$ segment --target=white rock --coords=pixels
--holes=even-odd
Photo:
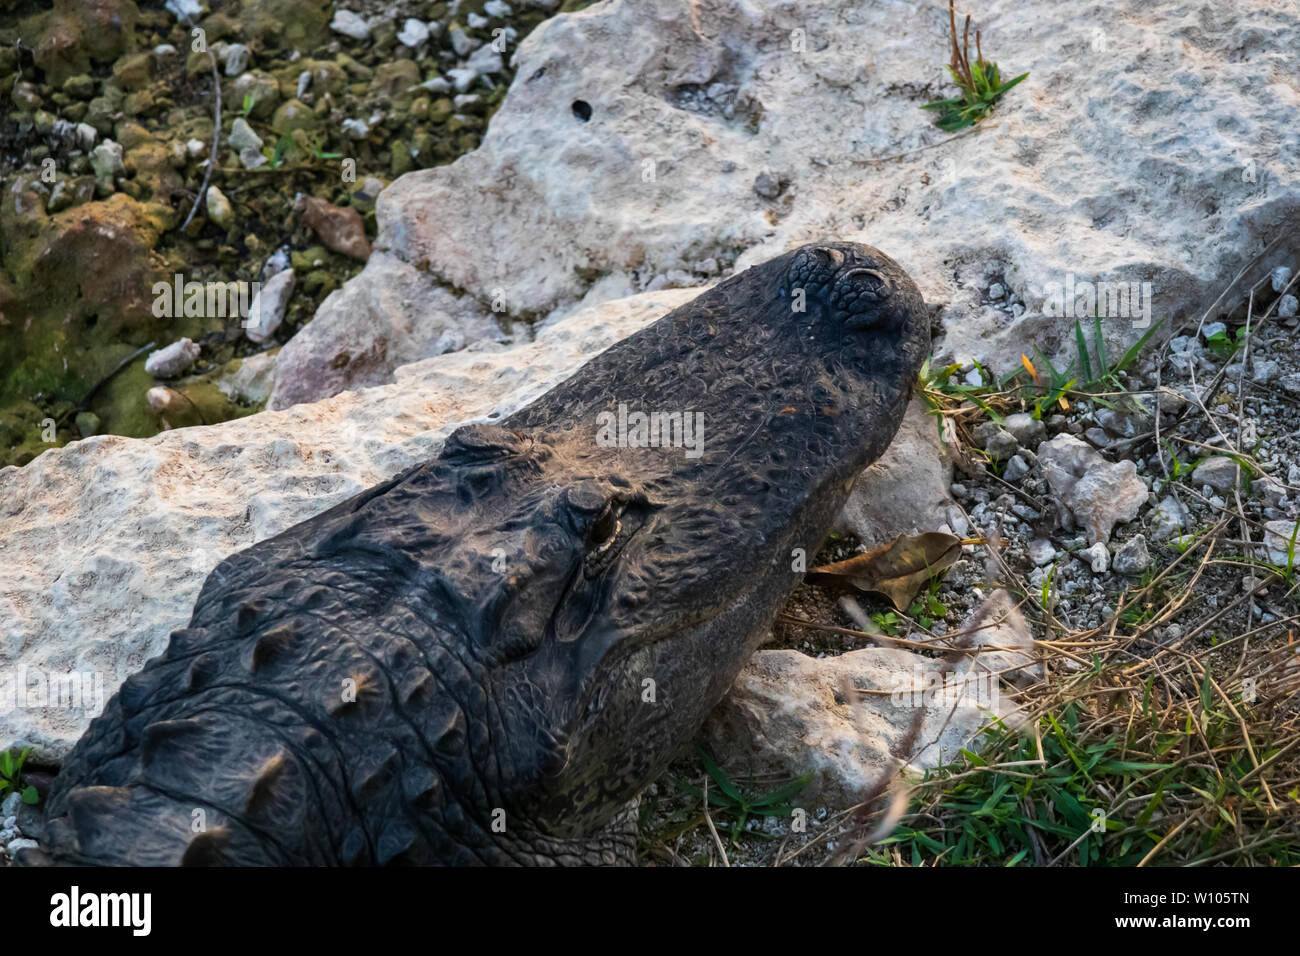
[[[234,225],[235,221],[234,209],[229,200],[216,185],[209,185],[205,199],[205,206],[208,218],[215,224],[224,229],[229,229]]]
[[[6,796],[0,804],[0,819],[4,819],[7,823],[10,817],[15,819],[22,804],[22,797],[20,792],[16,790]]]
[[[244,331],[248,338],[255,343],[264,343],[270,339],[283,320],[294,287],[295,275],[293,268],[288,268],[274,275],[261,287],[253,299],[244,323]]]
[[[409,48],[418,48],[429,40],[429,30],[425,23],[417,19],[407,18],[397,37],[398,41]]]
[[[341,125],[345,133],[350,139],[357,140],[363,140],[368,137],[370,129],[369,124],[364,120],[352,118],[348,118],[343,120]]]
[[[1039,465],[1053,492],[1064,500],[1070,495],[1080,476],[1090,469],[1105,464],[1105,459],[1091,446],[1070,434],[1061,434],[1041,445],[1038,450]]]
[[[246,45],[239,43],[234,43],[227,46],[224,50],[222,56],[226,76],[237,76],[241,74],[247,69],[250,56],[250,50]]]
[[[1044,422],[1039,419],[1035,419],[1030,413],[1014,413],[1005,417],[1002,427],[1021,445],[1032,448],[1036,447],[1037,443],[1046,437],[1046,428]]]
[[[202,157],[206,152],[209,145],[205,142],[196,138],[193,138],[186,141],[185,147],[186,153],[191,159],[197,159]]]
[[[88,151],[93,147],[96,142],[98,135],[98,131],[91,125],[84,123],[78,123],[75,128],[74,132],[77,145],[82,149]]]
[[[1152,538],[1157,541],[1164,541],[1176,536],[1180,536],[1182,531],[1187,528],[1188,515],[1180,502],[1171,495],[1162,499],[1151,511],[1149,528]]]
[[[24,837],[20,837],[9,841],[6,845],[6,851],[12,860],[21,850],[37,848],[39,844],[36,840]]]
[[[1207,342],[1218,335],[1227,335],[1227,328],[1224,322],[1218,321],[1205,324],[1201,331],[1202,336]]]
[[[1147,570],[1151,563],[1151,557],[1148,550],[1145,537],[1141,534],[1137,534],[1126,541],[1115,553],[1112,566],[1117,573],[1128,575],[1138,575]]]
[[[484,12],[493,17],[500,18],[510,16],[512,12],[512,8],[503,0],[488,0],[483,6]]]
[[[468,90],[478,77],[477,71],[466,68],[454,68],[446,71],[446,76],[452,83],[457,91],[462,93]]]
[[[1280,371],[1280,366],[1277,361],[1269,359],[1257,359],[1252,362],[1252,370],[1251,381],[1256,384],[1266,384],[1275,379]]]
[[[986,422],[976,429],[976,440],[986,452],[996,460],[1001,461],[1008,459],[1019,450],[1019,445],[1014,437],[994,422]]]
[[[289,268],[291,258],[287,247],[282,246],[269,256],[263,265],[258,275],[263,281]]]
[[[166,430],[175,427],[172,421],[180,421],[193,411],[193,403],[179,391],[166,386],[155,386],[146,391],[146,402],[151,411],[161,419]]]
[[[299,75],[297,80],[296,97],[300,100],[302,99],[310,86],[312,81],[312,75],[310,71],[304,70]]]
[[[439,93],[446,93],[451,91],[452,85],[446,78],[438,76],[425,81],[420,85],[424,88],[432,92]]]
[[[219,389],[234,401],[250,404],[257,404],[267,401],[273,382],[275,359],[275,351],[269,351],[246,357],[234,372],[218,379],[216,383]]]
[[[180,22],[192,22],[202,15],[202,0],[166,0],[163,7],[173,13]]]
[[[455,27],[450,30],[448,35],[454,51],[458,57],[465,57],[478,46],[478,41],[472,38],[460,27]]]
[[[942,524],[952,524],[952,511],[960,512],[950,494],[952,466],[940,445],[934,419],[926,413],[926,405],[915,398],[908,407],[901,427],[893,442],[877,462],[859,476],[837,521],[837,527],[853,534],[868,548],[887,543],[899,535],[937,531]]]
[[[201,351],[200,346],[188,338],[183,338],[163,348],[150,353],[145,362],[145,370],[148,374],[158,378],[170,378],[180,374],[196,361]]]
[[[248,146],[239,150],[238,156],[241,164],[248,169],[257,169],[268,162],[267,158],[259,148]]]
[[[728,695],[711,714],[701,732],[706,742],[736,770],[769,771],[788,778],[811,771],[814,778],[794,799],[796,806],[852,807],[901,768],[916,773],[957,758],[961,749],[976,744],[980,729],[1000,714],[1014,726],[1017,715],[1007,704],[996,679],[980,672],[972,676],[969,657],[946,673],[936,661],[894,648],[867,648],[817,660],[793,650],[759,650],[740,673]],[[862,690],[853,701],[843,693],[846,686]]]
[[[502,72],[504,68],[503,56],[490,46],[484,46],[474,52],[465,63],[465,67],[474,71],[481,76],[493,75]]]
[[[1264,545],[1269,563],[1283,567],[1300,567],[1300,535],[1297,531],[1297,522],[1293,520],[1273,520],[1265,523]]]
[[[1049,564],[1055,559],[1058,553],[1054,545],[1048,540],[1044,538],[1037,538],[1029,542],[1028,549],[1028,554],[1032,562],[1039,567]]]
[[[486,17],[470,12],[467,16],[467,25],[472,29],[481,29],[487,26],[491,21]]]
[[[1091,570],[1096,574],[1104,573],[1109,569],[1110,559],[1110,552],[1104,543],[1098,542],[1079,552],[1078,557],[1090,565]]]
[[[1262,188],[1234,182],[1242,201],[1218,204],[1206,229],[1203,195],[1216,195],[1257,142],[1289,143],[1293,132],[1266,76],[1239,55],[1248,41],[1254,58],[1291,58],[1290,36],[1300,33],[1300,9],[1272,10],[1262,32],[1254,9],[1226,8],[1190,59],[1180,43],[1154,50],[1141,41],[1147,33],[1196,15],[1186,0],[1118,0],[1107,8],[1118,21],[1135,25],[1100,58],[1061,58],[1060,49],[1089,47],[1095,24],[1060,4],[1021,18],[1000,7],[977,14],[1002,70],[1030,73],[995,109],[996,124],[962,140],[960,150],[920,149],[944,138],[920,106],[926,94],[899,96],[898,85],[918,78],[947,83],[940,66],[947,18],[943,9],[833,0],[799,9],[809,48],[801,55],[769,39],[789,32],[783,8],[712,0],[643,0],[558,15],[512,52],[518,74],[478,149],[453,164],[406,174],[380,199],[378,246],[488,301],[495,288],[508,288],[522,312],[542,314],[587,295],[589,270],[610,275],[635,269],[651,277],[681,266],[682,249],[742,249],[738,269],[764,260],[816,235],[867,241],[895,257],[919,282],[929,301],[945,303],[936,356],[979,353],[1009,372],[1032,334],[1057,340],[1066,365],[1073,356],[1074,315],[1045,315],[1049,287],[1076,280],[1149,280],[1164,315],[1204,309],[1204,289],[1227,284],[1241,264],[1222,250],[1256,247],[1276,235],[1276,224],[1251,212]],[[733,116],[681,108],[665,88],[721,83],[738,89]],[[1001,309],[977,311],[988,285],[983,268],[991,260],[1026,297],[1027,311],[1014,321]],[[766,168],[783,170],[798,201],[775,222],[751,188],[754,174]],[[1300,165],[1269,161],[1267,203],[1300,203]],[[1116,356],[1143,331],[1139,315],[1103,319],[1108,351]],[[1079,150],[1073,132],[1084,126],[1130,149]],[[570,106],[584,99],[619,122],[577,124]],[[1164,172],[1172,162],[1180,172],[1180,189],[1169,188]],[[1169,102],[1215,104],[1206,110],[1165,108]],[[860,161],[901,155],[903,160],[864,167]],[[1021,223],[1013,236],[987,223]],[[638,175],[649,161],[654,185]],[[810,143],[824,163],[809,162]]]
[[[243,117],[237,117],[233,122],[230,136],[228,141],[232,148],[238,151],[248,148],[261,149],[263,145],[263,141]]]
[[[1279,300],[1277,312],[1280,317],[1287,318],[1295,316],[1300,309],[1300,300],[1295,295],[1287,294]]]
[[[152,52],[156,58],[169,57],[175,55],[178,51],[174,45],[167,43],[155,45]]]
[[[449,329],[460,330],[462,343],[499,340],[502,334],[489,309],[476,299],[453,294],[424,271],[377,250],[370,255],[376,266],[370,271],[379,281],[350,281],[324,299],[314,319],[284,346],[276,362],[276,383],[268,407],[282,409],[296,403],[314,401],[342,391],[390,382],[397,366],[442,353],[447,344],[442,335]]]
[[[1013,456],[1008,460],[1004,469],[1002,477],[1008,482],[1017,483],[1026,475],[1030,472],[1030,464],[1020,455],[1018,454]]]
[[[336,32],[357,40],[368,40],[370,30],[366,21],[354,12],[342,9],[336,9],[329,27]]]
[[[1135,463],[1129,459],[1096,467],[1089,470],[1080,478],[1067,502],[1077,521],[1081,523],[1087,532],[1090,543],[1103,543],[1108,540],[1115,524],[1130,521],[1136,517],[1141,507],[1148,500],[1149,490],[1137,476]]]
[[[96,178],[102,180],[109,179],[124,172],[123,159],[123,150],[120,144],[110,139],[106,139],[91,151],[89,159]]]
[[[1149,497],[1148,489],[1137,476],[1135,463],[1127,460],[1114,463],[1107,461],[1095,449],[1071,435],[1061,434],[1039,446],[1038,453],[1039,464],[1052,490],[1070,510],[1076,519],[1086,529],[1090,544],[1107,541],[1115,524],[1132,520]]]
[[[1281,292],[1287,285],[1291,278],[1293,271],[1289,266],[1278,266],[1271,271],[1270,275],[1271,285],[1274,292]]]

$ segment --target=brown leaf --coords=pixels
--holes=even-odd
[[[897,610],[904,612],[933,576],[949,568],[961,554],[961,539],[946,533],[930,532],[913,536],[903,535],[888,544],[848,559],[812,569],[805,577],[810,583],[826,585],[850,585],[864,591],[879,594],[889,599]]]

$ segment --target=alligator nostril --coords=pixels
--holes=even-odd
[[[592,115],[592,108],[590,104],[583,100],[575,100],[572,104],[572,111],[574,115],[579,121],[584,122],[589,121]]]
[[[876,270],[864,268],[854,268],[844,274],[845,281],[851,283],[855,291],[864,292],[873,296],[879,296],[883,290],[886,294],[890,289],[889,279]]]

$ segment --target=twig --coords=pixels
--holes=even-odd
[[[210,45],[205,44],[209,57],[215,97],[215,114],[212,144],[200,190],[188,214],[180,228],[182,232],[188,227],[200,205],[204,203],[213,171],[217,163],[222,117],[221,85],[215,57]]]
[[[704,818],[721,858],[722,866],[726,869],[730,866],[726,851],[710,815],[708,805],[708,776],[707,773],[704,777],[703,790],[703,808]]]

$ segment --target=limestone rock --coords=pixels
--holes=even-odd
[[[1029,624],[1010,594],[999,588],[982,601],[956,630],[960,637],[951,642],[954,646],[978,648],[982,651],[972,659],[976,671],[1000,676],[1001,681],[1027,688],[1046,677],[1046,667],[1038,658]]]
[[[183,338],[161,349],[153,352],[145,359],[145,372],[158,378],[171,378],[177,376],[196,361],[201,351],[200,346],[188,338]]]
[[[205,204],[208,218],[219,227],[227,230],[233,227],[235,223],[233,207],[229,200],[219,188],[214,185],[209,185],[206,194]]]
[[[264,403],[269,397],[274,379],[275,349],[247,357],[238,363],[238,367],[225,373],[217,381],[218,388],[226,395],[234,401],[252,404]]]
[[[277,273],[268,280],[255,295],[250,307],[244,330],[249,340],[260,344],[269,341],[283,320],[294,287],[295,275],[293,268],[288,268]]]
[[[915,398],[908,407],[901,427],[893,442],[880,459],[858,477],[837,523],[841,529],[851,532],[868,548],[887,543],[899,535],[940,530],[945,525],[952,529],[963,518],[950,493],[952,466],[940,444],[935,419],[927,414],[924,402]]]
[[[1188,526],[1188,514],[1179,501],[1170,495],[1158,502],[1151,512],[1149,529],[1153,541],[1161,542],[1180,535]]]
[[[1069,434],[1062,434],[1039,446],[1038,453],[1039,463],[1053,493],[1057,495],[1087,532],[1090,544],[1106,543],[1115,524],[1132,520],[1149,497],[1148,489],[1137,476],[1135,463],[1127,460],[1113,463],[1108,461],[1089,445]]]
[[[1148,550],[1145,537],[1141,534],[1137,534],[1124,543],[1115,553],[1112,565],[1114,570],[1118,573],[1128,575],[1139,575],[1146,571],[1151,563],[1151,556]]]
[[[944,336],[936,345],[936,361],[963,354],[1008,372],[1032,339],[1069,362],[1080,292],[1063,315],[1063,285],[1112,280],[1150,282],[1159,292],[1160,312],[1173,326],[1211,300],[1249,257],[1247,252],[1273,237],[1300,200],[1300,168],[1283,161],[1294,135],[1289,111],[1277,108],[1271,70],[1289,69],[1300,11],[1284,5],[1216,10],[1213,30],[1194,27],[1202,7],[1188,0],[1120,0],[1108,8],[1112,29],[1061,5],[1046,5],[1029,18],[1010,0],[995,0],[977,10],[985,50],[1008,74],[1030,73],[996,108],[995,122],[949,146],[934,124],[918,82],[946,84],[947,16],[942,6],[863,5],[853,0],[755,6],[728,0],[643,0],[564,13],[537,27],[513,53],[517,75],[480,148],[450,165],[405,174],[379,198],[377,247],[484,301],[503,288],[518,314],[539,315],[581,299],[594,289],[592,276],[620,279],[601,288],[604,296],[709,258],[740,269],[820,235],[870,242],[898,259],[942,312]],[[1111,355],[1140,335],[1145,318],[1136,310],[1103,318],[1102,331]],[[755,178],[775,169],[790,180],[775,200],[754,193]],[[1128,143],[1124,150],[1078,149],[1080,128],[1099,141]],[[1106,56],[1073,56],[1065,51],[1090,49],[1099,28],[1109,41]],[[796,30],[807,40],[799,53],[770,39]],[[996,280],[1005,294],[990,306],[983,297]],[[443,71],[464,92],[475,77],[462,78]]]
[[[1265,522],[1264,546],[1268,562],[1283,567],[1293,567],[1300,566],[1300,532],[1297,532],[1297,521],[1284,519]]]
[[[855,805],[899,770],[921,771],[955,759],[1001,709],[1001,695],[981,693],[985,679],[966,683],[969,665],[945,674],[934,661],[901,649],[868,648],[818,660],[793,650],[760,650],[748,661],[728,695],[710,715],[702,731],[703,740],[735,770],[773,771],[786,778],[813,772],[813,779],[794,801],[800,806],[842,808]]]
[[[383,384],[392,380],[395,367],[460,348],[474,341],[487,343],[502,336],[489,311],[474,299],[456,296],[431,280],[428,274],[384,253],[375,252],[369,267],[374,282],[348,282],[325,299],[312,322],[290,339],[277,358],[269,408],[282,409],[300,402],[313,402],[344,390]]]
[[[329,27],[334,31],[356,40],[366,40],[369,36],[369,27],[365,20],[354,12],[337,8]]]

